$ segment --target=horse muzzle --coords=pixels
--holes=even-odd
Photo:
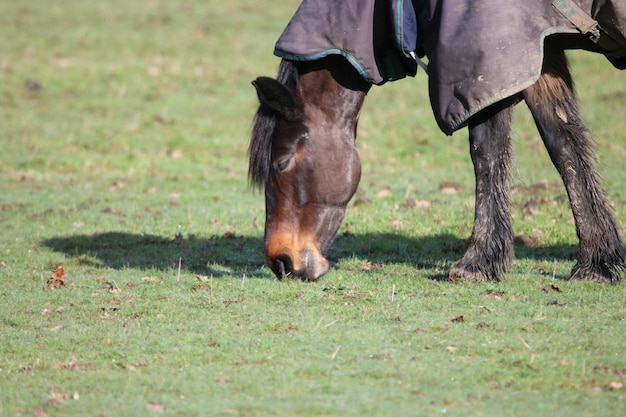
[[[285,252],[282,252],[275,257],[268,253],[267,258],[268,263],[274,273],[278,279],[283,279],[287,277],[296,277],[306,281],[316,281],[329,270],[329,263],[323,256],[315,251],[305,250],[297,256],[292,256]]]
[[[286,277],[296,277],[306,281],[315,281],[329,271],[329,263],[325,256],[326,251],[330,245],[338,229],[346,208],[329,206],[311,206],[316,209],[308,211],[303,215],[287,221],[277,215],[269,216],[266,222],[265,239],[265,254],[268,265],[279,279]],[[314,224],[305,224],[312,219],[314,220]]]

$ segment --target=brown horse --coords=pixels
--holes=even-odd
[[[250,145],[249,175],[253,184],[264,189],[266,202],[265,253],[268,264],[278,277],[293,276],[306,280],[316,280],[330,269],[325,254],[337,232],[349,201],[356,191],[360,177],[360,163],[355,144],[357,125],[362,105],[370,86],[342,56],[331,56],[317,61],[305,62],[282,61],[277,79],[260,77],[254,81],[260,104],[254,123]],[[513,107],[520,100],[525,101],[531,112],[547,150],[565,185],[573,213],[580,247],[579,258],[571,273],[571,280],[617,283],[625,267],[626,251],[616,222],[608,206],[593,163],[593,144],[582,121],[564,51],[565,48],[598,49],[581,36],[549,36],[545,42],[542,74],[535,84],[514,95],[484,109],[468,120],[470,150],[476,181],[475,221],[468,249],[462,258],[450,266],[448,280],[499,281],[514,259],[513,236],[509,211],[509,171],[511,163],[511,146],[510,131]]]

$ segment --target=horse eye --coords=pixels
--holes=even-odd
[[[289,165],[291,161],[291,158],[289,158],[277,164],[277,167],[279,171],[284,171]]]

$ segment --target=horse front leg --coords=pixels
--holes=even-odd
[[[511,163],[511,148],[510,129],[514,99],[508,99],[485,109],[469,120],[469,132],[470,152],[475,174],[475,218],[469,247],[463,257],[451,266],[448,273],[448,281],[484,281],[489,280],[500,281],[502,274],[507,271],[514,259],[514,248],[509,205],[509,171]]]
[[[575,222],[580,248],[578,261],[571,273],[571,280],[589,281],[605,283],[617,283],[620,278],[620,272],[625,269],[626,250],[620,236],[619,228],[607,204],[604,191],[594,167],[593,144],[581,117],[564,51],[547,51],[542,74],[537,83],[525,90],[523,96],[533,116],[547,150],[564,183],[569,199]]]

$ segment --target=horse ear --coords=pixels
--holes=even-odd
[[[296,122],[302,120],[302,109],[300,104],[290,90],[277,80],[269,77],[259,77],[251,83],[256,89],[258,98],[261,104],[266,106],[278,115],[289,121]]]

